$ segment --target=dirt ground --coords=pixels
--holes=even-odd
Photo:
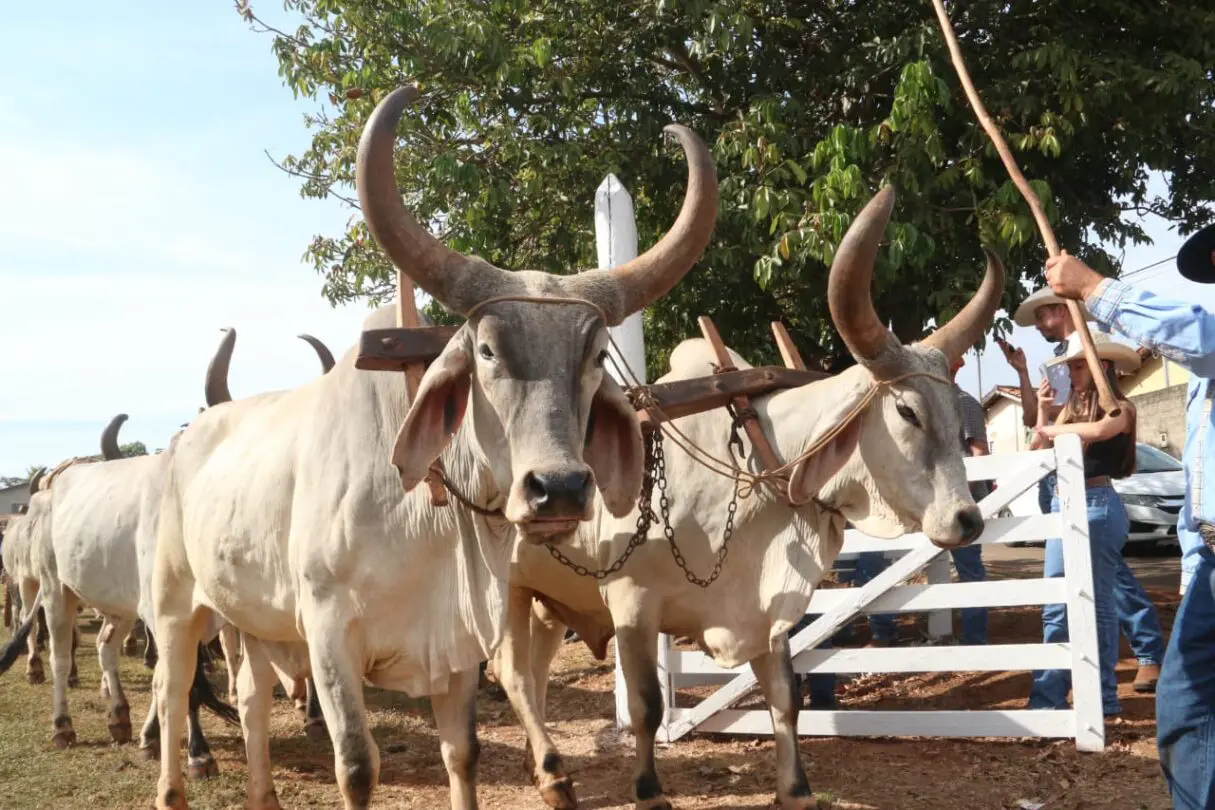
[[[800,746],[820,807],[854,810],[953,808],[960,810],[1167,810],[1170,806],[1155,751],[1154,696],[1137,695],[1129,688],[1136,667],[1125,646],[1119,672],[1125,716],[1107,724],[1107,750],[1100,754],[1078,754],[1070,741],[989,739],[867,738],[806,738]],[[0,681],[0,809],[121,810],[152,807],[158,766],[141,760],[134,746],[109,744],[94,645],[97,623],[81,618],[83,637],[79,657],[81,688],[68,692],[79,745],[65,752],[50,746],[50,686],[29,686],[24,679],[24,658]],[[549,692],[550,723],[585,810],[631,809],[632,738],[613,727],[613,662],[596,662],[581,644],[564,645]],[[693,735],[659,752],[659,774],[677,809],[771,807],[775,786],[773,744],[766,738]],[[381,782],[373,806],[387,808],[448,808],[447,780],[427,702],[368,688],[369,719],[382,756]],[[1023,708],[1029,688],[1028,672],[856,676],[837,685],[841,707],[899,709]],[[524,769],[524,737],[508,704],[487,688],[478,704],[481,747],[478,794],[481,808],[544,808]],[[341,808],[329,742],[310,743],[289,701],[277,701],[272,749],[278,793],[284,808]],[[244,754],[239,732],[204,714],[204,725],[222,772],[218,779],[189,783],[188,794],[193,810],[244,807]],[[1133,562],[1159,609],[1167,631],[1177,607],[1176,558]],[[992,610],[989,635],[993,643],[1040,641],[1039,608]],[[137,658],[122,658],[123,676],[137,729],[147,711],[150,674]],[[989,561],[989,577],[1039,575],[1033,549],[1013,549],[1010,558]],[[904,643],[921,643],[923,617],[904,617],[899,628]],[[868,641],[863,621],[852,644]],[[225,683],[221,670],[212,681]]]

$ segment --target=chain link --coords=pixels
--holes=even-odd
[[[707,588],[718,579],[727,556],[734,529],[734,522],[737,506],[739,482],[735,481],[734,493],[727,509],[727,518],[723,533],[723,543],[708,579],[701,579],[691,571],[676,542],[674,530],[670,522],[669,508],[670,503],[666,493],[665,462],[661,439],[661,433],[657,433],[655,453],[655,476],[657,480],[660,494],[659,502],[664,534],[676,564],[683,572],[689,582],[701,588]]]

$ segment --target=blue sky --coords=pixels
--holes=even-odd
[[[54,464],[66,457],[96,452],[100,430],[116,412],[131,415],[121,437],[158,447],[202,405],[203,372],[225,326],[237,327],[238,339],[230,377],[233,396],[292,387],[320,372],[314,353],[294,335],[305,330],[323,339],[338,357],[355,343],[367,310],[363,302],[335,309],[320,297],[321,279],[299,259],[310,237],[343,228],[351,211],[338,201],[301,200],[298,182],[272,166],[262,151],[278,157],[303,149],[310,139],[301,118],[314,102],[298,100],[280,83],[268,36],[252,33],[228,3],[156,3],[140,0],[105,5],[75,0],[51,4],[9,4],[1,14],[0,74],[14,78],[0,92],[0,331],[6,352],[0,380],[0,475],[21,474],[31,463]],[[1212,290],[1179,281],[1171,263],[1136,277],[1162,292],[1215,305]],[[1175,253],[1181,240],[1161,226],[1148,224],[1158,244],[1129,250],[1126,266],[1134,268]],[[995,350],[983,358],[983,388],[1014,379]],[[1048,355],[1048,346],[1031,330],[1019,330],[1013,340],[1027,349],[1033,368]],[[962,385],[978,394],[974,357],[960,375]],[[291,24],[274,4],[256,9],[275,23]]]

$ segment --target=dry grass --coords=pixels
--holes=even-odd
[[[1022,801],[1046,803],[1044,810],[1167,810],[1169,806],[1156,758],[1152,699],[1129,692],[1134,663],[1125,661],[1121,670],[1127,719],[1109,727],[1110,750],[1101,755],[1079,755],[1068,741],[810,738],[800,744],[820,809],[873,810],[955,807],[961,810],[1016,809]],[[109,743],[94,644],[97,623],[82,621],[83,638],[79,656],[81,687],[68,693],[79,744],[68,752],[50,746],[50,687],[25,684],[22,661],[0,680],[0,804],[6,810],[120,810],[152,808],[158,765],[140,760],[134,745],[115,747]],[[612,663],[593,661],[581,645],[566,645],[558,659],[549,700],[554,737],[577,784],[581,806],[589,810],[631,809],[632,740],[613,727]],[[769,739],[695,736],[659,752],[659,770],[669,796],[679,808],[770,808],[775,783],[773,744]],[[427,702],[368,688],[369,721],[383,757],[376,808],[447,808],[447,783]],[[1019,707],[1029,690],[1027,673],[960,673],[862,677],[840,685],[840,700],[845,707],[934,708]],[[272,752],[279,795],[286,808],[341,808],[329,743],[309,743],[291,703],[280,699],[275,706]],[[544,808],[523,768],[524,738],[507,703],[483,694],[479,708],[479,734],[482,744],[478,792],[481,808]],[[226,810],[244,806],[244,754],[238,732],[204,713],[204,724],[222,772],[218,779],[188,785],[193,810]],[[993,612],[991,638],[1003,641],[1029,641],[1041,632],[1035,609]],[[141,725],[147,709],[150,675],[138,658],[121,659],[134,724]],[[1166,623],[1171,618],[1176,596],[1153,590]]]

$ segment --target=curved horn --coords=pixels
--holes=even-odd
[[[683,125],[673,124],[665,127],[664,131],[675,135],[683,149],[688,166],[688,181],[681,210],[673,226],[658,242],[641,255],[608,271],[621,289],[619,312],[605,311],[614,325],[668,293],[698,261],[709,243],[717,219],[719,195],[714,161],[708,148],[699,136]]]
[[[41,468],[30,478],[28,486],[31,497],[39,490],[39,486],[46,473],[46,468]]]
[[[379,103],[365,125],[359,144],[356,161],[356,187],[368,230],[395,266],[411,278],[420,287],[454,312],[465,315],[480,301],[493,296],[497,288],[509,274],[480,259],[466,256],[448,248],[418,223],[403,203],[396,184],[393,154],[397,124],[404,110],[418,99],[420,92],[415,85],[397,88]]]
[[[849,351],[859,363],[868,367],[878,363],[881,356],[901,345],[880,319],[873,306],[870,290],[872,273],[880,240],[889,219],[894,204],[894,190],[887,185],[869,201],[848,229],[838,248],[830,269],[828,285],[828,303],[833,322]]]
[[[234,328],[224,328],[225,334],[207,369],[205,385],[205,400],[208,408],[232,400],[228,385],[228,376],[230,364],[236,338],[236,332]]]
[[[924,339],[921,343],[941,350],[951,362],[957,360],[976,344],[993,323],[995,313],[1003,297],[1005,280],[1005,269],[999,258],[991,251],[984,248],[987,259],[987,267],[983,281],[977,292],[959,313]]]
[[[118,442],[118,434],[122,425],[128,418],[128,414],[117,414],[110,422],[102,432],[100,443],[101,450],[104,460],[114,460],[122,458]]]
[[[333,355],[324,343],[314,336],[307,334],[300,334],[296,336],[310,344],[317,354],[322,366],[322,373],[326,374],[334,367],[335,363]]]

